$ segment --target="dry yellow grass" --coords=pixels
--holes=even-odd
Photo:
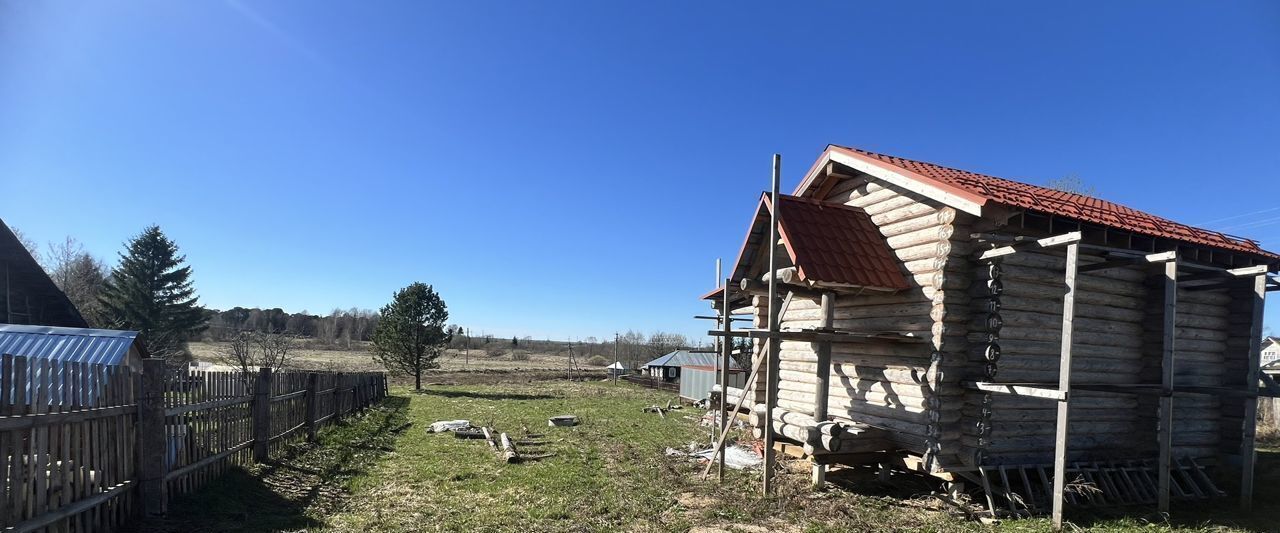
[[[473,348],[468,356],[461,350],[450,349],[439,359],[440,371],[446,372],[469,371],[532,370],[565,370],[568,364],[568,357],[559,354],[531,353],[521,350],[515,359],[509,351],[497,356],[490,357],[480,350]],[[349,350],[298,346],[290,355],[290,366],[302,369],[355,371],[383,371],[383,367],[374,360],[368,343],[360,343]],[[189,347],[197,361],[223,363],[220,352],[226,349],[226,343],[212,342],[193,342]],[[579,360],[578,365],[585,369],[599,370],[585,365],[585,360]]]

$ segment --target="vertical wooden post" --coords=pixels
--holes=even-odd
[[[255,462],[264,463],[269,460],[269,445],[271,434],[270,408],[272,372],[270,367],[262,367],[259,372],[254,391],[252,427],[254,440],[253,453]]]
[[[1261,342],[1265,296],[1268,275],[1264,272],[1254,277],[1252,301],[1252,315],[1249,341],[1250,341],[1248,358],[1245,391],[1256,395],[1259,382]],[[1241,445],[1241,474],[1240,505],[1242,510],[1250,511],[1252,507],[1256,428],[1257,398],[1253,396],[1245,397],[1244,415]]]
[[[165,423],[165,381],[167,370],[164,359],[146,357],[143,361],[143,372],[140,378],[140,389],[138,395],[138,422],[137,427],[138,461],[138,474],[143,510],[146,516],[163,516],[167,510],[167,494],[165,484],[167,445]]]
[[[1077,241],[1067,245],[1064,280],[1066,290],[1063,298],[1063,313],[1061,339],[1061,348],[1058,389],[1063,393],[1058,401],[1056,417],[1052,514],[1052,526],[1055,531],[1062,530],[1068,434],[1071,376],[1074,307],[1079,245]]]
[[[316,425],[317,413],[317,396],[319,380],[319,374],[309,372],[305,397],[305,418],[307,442],[316,442],[317,423]]]
[[[831,341],[819,341],[816,350],[817,360],[813,414],[814,421],[820,423],[827,420],[828,412],[832,346]],[[821,297],[821,328],[825,330],[832,328],[834,321],[835,294],[830,292],[822,292]],[[812,483],[814,489],[822,490],[825,486],[826,465],[815,463],[812,468]]]
[[[727,391],[730,372],[732,347],[734,339],[728,335],[732,330],[732,325],[730,305],[730,279],[726,279],[723,286],[722,303],[722,320],[721,327],[724,335],[721,339],[721,350],[720,375],[721,389],[719,410],[720,414],[720,432],[722,437],[730,429],[731,425],[728,415]],[[726,457],[724,453],[718,453],[718,480],[723,481]],[[746,392],[744,387],[743,396]]]
[[[779,236],[780,207],[779,202],[780,174],[780,154],[774,154],[772,176],[770,238],[767,244],[769,254],[768,315],[768,329],[767,348],[764,353],[766,365],[766,391],[763,434],[764,438],[763,477],[762,492],[767,495],[773,493],[773,480],[776,461],[774,446],[775,437],[773,429],[772,414],[777,401],[778,361],[780,319],[779,314],[777,268],[777,248]]]
[[[1175,355],[1178,260],[1176,254],[1174,260],[1165,263],[1164,282],[1161,378],[1160,414],[1158,425],[1158,512],[1168,514],[1170,507],[1170,492],[1172,451],[1173,396]]]

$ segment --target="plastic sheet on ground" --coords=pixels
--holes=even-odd
[[[750,470],[760,468],[763,463],[763,457],[752,448],[734,444],[726,446],[725,453],[725,464],[730,468],[740,470]],[[673,448],[666,448],[665,455],[669,457],[691,457],[703,462],[710,461],[714,454],[714,448],[697,451],[684,451]]]
[[[449,420],[447,421],[438,421],[431,424],[427,431],[429,433],[440,433],[454,431],[471,427],[469,420]]]

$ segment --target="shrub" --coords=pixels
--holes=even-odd
[[[522,352],[517,350],[513,350],[512,355],[512,361],[529,361],[529,352]]]
[[[603,367],[608,365],[609,363],[608,359],[601,355],[596,355],[589,358],[585,363],[590,366]]]

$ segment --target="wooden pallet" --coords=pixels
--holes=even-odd
[[[1158,500],[1158,477],[1156,460],[1073,463],[1066,469],[1067,487],[1064,497],[1068,505],[1084,507],[1099,507],[1155,504]],[[999,465],[978,467],[978,476],[990,511],[994,514],[1032,515],[1045,514],[1051,512],[1052,476],[1052,464],[1037,465]],[[1173,461],[1170,488],[1172,500],[1199,500],[1226,496],[1224,492],[1217,488],[1201,466],[1189,457]]]

